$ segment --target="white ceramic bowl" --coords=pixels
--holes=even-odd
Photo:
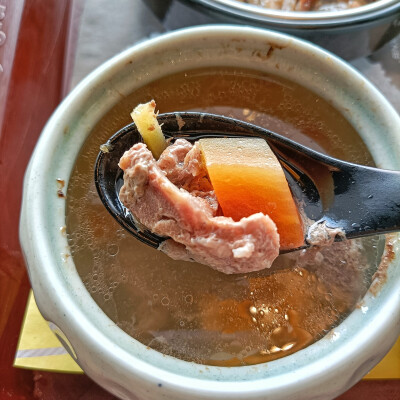
[[[162,76],[194,67],[228,65],[255,69],[281,75],[302,84],[331,102],[356,128],[366,143],[379,166],[400,170],[400,118],[380,93],[357,72],[341,60],[311,44],[280,34],[260,29],[228,26],[207,26],[174,32],[139,44],[116,56],[96,70],[74,89],[58,108],[44,129],[31,160],[25,179],[20,234],[31,281],[39,308],[71,354],[88,375],[109,391],[122,398],[186,400],[193,399],[327,399],[335,397],[355,383],[381,359],[394,343],[400,331],[400,262],[388,258],[385,269],[387,280],[368,292],[363,300],[363,309],[357,309],[330,334],[307,348],[287,357],[269,363],[244,367],[208,367],[165,356],[141,344],[119,329],[97,306],[80,279],[69,251],[67,240],[60,230],[65,224],[65,199],[57,197],[57,178],[64,179],[67,187],[70,174],[80,148],[96,122],[125,95],[146,83]],[[397,235],[391,238],[394,253],[398,251]]]

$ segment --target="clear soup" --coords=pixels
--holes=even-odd
[[[356,131],[329,103],[299,85],[275,76],[266,75],[256,71],[230,68],[214,68],[187,71],[160,79],[137,90],[111,109],[94,128],[79,154],[70,179],[67,194],[67,233],[72,255],[79,275],[95,301],[114,322],[135,339],[161,352],[181,359],[209,365],[234,366],[260,363],[283,357],[301,349],[321,338],[351,312],[365,293],[378,266],[384,242],[376,237],[339,243],[323,248],[297,252],[277,258],[273,274],[269,270],[243,275],[225,275],[203,265],[172,260],[160,252],[144,245],[122,229],[108,213],[99,199],[93,182],[93,167],[100,145],[119,129],[131,122],[129,114],[137,104],[155,99],[160,112],[191,110],[211,112],[231,116],[263,126],[322,152],[357,163],[372,165],[372,158]]]

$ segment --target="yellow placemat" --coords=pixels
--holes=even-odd
[[[390,351],[379,364],[374,367],[363,379],[400,379],[400,336],[397,341]]]
[[[28,300],[27,306],[14,362],[14,366],[23,368],[52,371],[57,372],[81,373],[83,372],[70,355],[66,351],[50,328],[46,320],[43,318],[38,309],[32,292],[31,290]]]
[[[32,290],[29,297],[14,364],[15,367],[61,372],[76,373],[83,373],[80,368],[66,351],[50,328],[48,324],[41,315],[36,305]],[[391,350],[385,357],[364,379],[400,379],[400,337],[394,346]]]

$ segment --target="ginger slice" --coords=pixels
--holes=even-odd
[[[140,104],[132,111],[131,116],[146,145],[152,153],[155,159],[159,158],[161,154],[167,146],[167,143],[157,119],[158,113],[155,113],[156,102],[153,99],[149,102],[144,104]]]

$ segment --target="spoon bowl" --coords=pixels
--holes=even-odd
[[[276,155],[282,166],[293,195],[299,207],[305,229],[305,245],[299,248],[285,249],[280,253],[287,253],[314,245],[319,245],[334,241],[384,233],[400,230],[400,197],[397,189],[400,183],[400,172],[358,165],[336,159],[318,152],[259,126],[219,115],[191,112],[160,113],[158,120],[167,138],[183,138],[192,142],[204,137],[257,137],[265,139]],[[123,171],[119,168],[118,163],[124,152],[142,139],[134,123],[123,128],[110,138],[106,144],[102,145],[95,164],[95,184],[101,200],[113,217],[128,231],[141,241],[156,249],[167,238],[154,234],[144,226],[124,207],[119,198],[119,191],[123,184]]]

